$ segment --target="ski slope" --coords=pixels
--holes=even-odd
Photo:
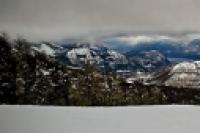
[[[196,106],[180,106],[176,105],[166,106],[157,106],[115,107],[54,107],[23,106],[7,106],[2,105],[0,108],[0,133],[200,133],[200,107]]]

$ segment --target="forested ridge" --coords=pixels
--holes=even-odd
[[[89,64],[85,64],[82,69],[75,69],[68,66],[57,61],[55,58],[33,50],[30,46],[35,44],[24,39],[18,39],[12,40],[5,34],[0,35],[0,104],[20,104],[43,105],[84,106],[113,106],[126,105],[169,104],[173,103],[180,104],[200,104],[200,91],[195,89],[179,88],[168,87],[151,85],[152,86],[143,85],[140,81],[130,84],[126,83],[123,78],[119,77],[114,73],[103,73],[97,69],[94,65]]]

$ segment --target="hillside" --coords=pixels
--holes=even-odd
[[[162,84],[166,86],[171,86],[179,88],[183,87],[184,88],[200,88],[200,65],[199,61],[189,61],[191,62],[186,61],[177,64],[172,67],[167,69],[165,72],[159,73],[158,72],[158,76],[156,78],[157,81],[154,81],[160,84]]]
[[[18,104],[51,105],[60,105],[67,106],[71,105],[76,106],[109,106],[132,105],[172,104],[200,104],[199,75],[199,62],[183,62],[174,66],[170,64],[165,56],[161,53],[155,50],[145,51],[138,53],[133,53],[128,55],[120,53],[105,47],[99,47],[84,45],[74,46],[76,45],[66,47],[62,46],[58,46],[50,43],[37,43],[29,42],[23,39],[10,40],[1,35],[0,40],[1,46],[0,63],[0,104]],[[57,56],[61,55],[69,59],[67,62],[74,61],[79,64],[73,65],[62,62]]]

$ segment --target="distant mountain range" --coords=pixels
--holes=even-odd
[[[136,53],[134,52],[122,53],[120,52],[104,46],[97,45],[95,46],[87,44],[62,45],[56,45],[49,43],[43,43],[41,44],[36,45],[38,46],[33,46],[33,50],[36,50],[44,53],[50,56],[55,57],[58,61],[62,62],[67,65],[75,66],[79,67],[84,65],[85,64],[89,63],[91,64],[95,64],[99,69],[107,71],[136,71],[151,72],[156,71],[170,64],[168,60],[163,54],[156,50],[149,50],[141,51]]]
[[[105,40],[109,47],[110,47],[118,51],[126,53],[137,53],[143,51],[156,50],[164,55],[168,58],[172,58],[172,59],[176,58],[178,59],[183,58],[191,60],[200,60],[200,38],[198,37],[191,38],[189,39],[184,39],[186,38],[180,39],[172,38],[165,36],[158,36],[154,37],[142,36],[138,36],[134,37],[124,37]]]
[[[0,41],[1,45],[0,50],[0,87],[0,103],[35,104],[76,105],[112,105],[151,104],[183,103],[187,104],[192,103],[199,103],[200,97],[200,63],[199,58],[194,58],[194,56],[184,56],[184,58],[180,55],[192,55],[199,56],[199,39],[194,39],[180,43],[181,41],[160,38],[156,40],[146,37],[132,38],[123,42],[133,43],[127,52],[123,52],[113,48],[105,43],[98,45],[82,42],[62,44],[46,42],[38,43],[32,43],[22,39],[10,41],[4,37],[0,37]],[[159,42],[163,42],[157,45],[152,42]]]
[[[108,71],[116,71],[120,70],[125,71],[134,71],[153,72],[158,71],[163,68],[171,64],[178,63],[184,61],[191,61],[200,60],[200,38],[197,37],[188,39],[178,39],[166,36],[152,36],[154,37],[148,36],[124,36],[126,37],[107,38],[103,40],[98,41],[94,44],[89,44],[91,43],[86,41],[82,42],[78,40],[77,43],[75,40],[59,44],[54,44],[46,42],[36,45],[38,46],[33,46],[33,49],[38,51],[43,52],[48,55],[53,56],[59,61],[65,64],[73,66],[82,66],[87,63],[95,64],[99,68]]]

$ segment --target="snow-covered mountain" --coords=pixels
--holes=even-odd
[[[169,74],[172,75],[165,81],[165,85],[168,86],[172,86],[185,87],[189,87],[200,88],[200,63],[199,61],[196,61],[192,62],[183,62],[173,67]]]
[[[74,48],[74,49],[67,51],[66,54],[67,57],[73,65],[80,65],[88,63],[93,64],[101,64],[99,63],[103,60],[101,58],[96,52],[89,48]]]
[[[132,69],[139,69],[139,70],[143,69],[143,71],[149,71],[147,72],[157,71],[168,66],[171,63],[168,60],[163,54],[158,51],[154,50],[149,50],[151,51],[145,51],[137,53],[128,53],[127,56],[129,60],[129,64]]]
[[[79,66],[86,64],[86,63],[95,64],[97,67],[106,69],[113,69],[111,70],[119,69],[117,68],[119,64],[128,64],[128,59],[127,61],[126,56],[120,53],[113,50],[108,49],[104,47],[78,47],[67,51],[66,54],[66,56],[69,60],[71,64]]]
[[[161,69],[167,66],[171,63],[178,63],[184,61],[190,61],[200,60],[200,36],[189,35],[181,36],[181,37],[165,35],[128,35],[126,36],[121,36],[106,38],[100,40],[92,44],[88,41],[72,40],[74,41],[66,40],[66,42],[53,44],[53,43],[44,42],[33,47],[35,50],[39,51],[56,58],[59,61],[63,62],[64,64],[71,65],[81,66],[86,63],[96,64],[100,68],[117,71],[115,70],[146,71],[156,71]]]
[[[32,49],[45,54],[51,56],[56,56],[56,54],[61,53],[63,51],[63,47],[59,45],[52,43],[44,42],[46,43],[35,44],[37,45],[32,46]]]
[[[159,52],[154,50],[148,51],[144,51],[139,53],[123,54],[118,52],[114,50],[109,49],[105,47],[94,47],[96,48],[90,47],[77,47],[79,48],[74,48],[66,52],[66,56],[69,60],[71,64],[80,66],[86,63],[96,64],[97,66],[98,67],[103,68],[107,70],[116,70],[114,71],[120,70],[141,71],[150,72],[159,70],[164,67],[165,67],[170,64],[170,63],[164,55]]]
[[[99,68],[108,71],[116,71],[120,70],[131,71],[138,71],[150,72],[159,70],[169,64],[169,62],[165,56],[158,51],[154,50],[145,51],[139,52],[130,52],[126,54],[117,51],[112,49],[105,46],[95,45],[77,43],[69,45],[70,44],[64,45],[58,45],[50,43],[43,43],[32,46],[32,49],[50,56],[67,65],[80,66],[78,67],[82,66],[87,63],[94,64]]]
[[[155,81],[159,84],[162,84],[166,86],[172,86],[180,88],[182,87],[187,88],[200,88],[200,61],[194,61],[188,62],[184,61],[186,62],[182,62],[159,74],[158,78],[157,76],[157,81]]]
[[[179,37],[175,36],[171,36],[163,35],[165,36],[159,35],[135,35],[129,36],[123,36],[111,38],[105,40],[105,44],[109,47],[115,50],[122,52],[139,52],[152,50],[156,50],[160,52],[166,56],[166,57],[174,60],[176,59],[180,60],[180,58],[194,60],[200,60],[200,52],[199,54],[200,48],[200,36],[198,35],[187,35]]]
[[[51,48],[51,47],[46,44],[41,44],[37,47],[33,47],[34,50],[41,52],[47,54],[45,55],[55,56],[55,52],[54,49]]]

